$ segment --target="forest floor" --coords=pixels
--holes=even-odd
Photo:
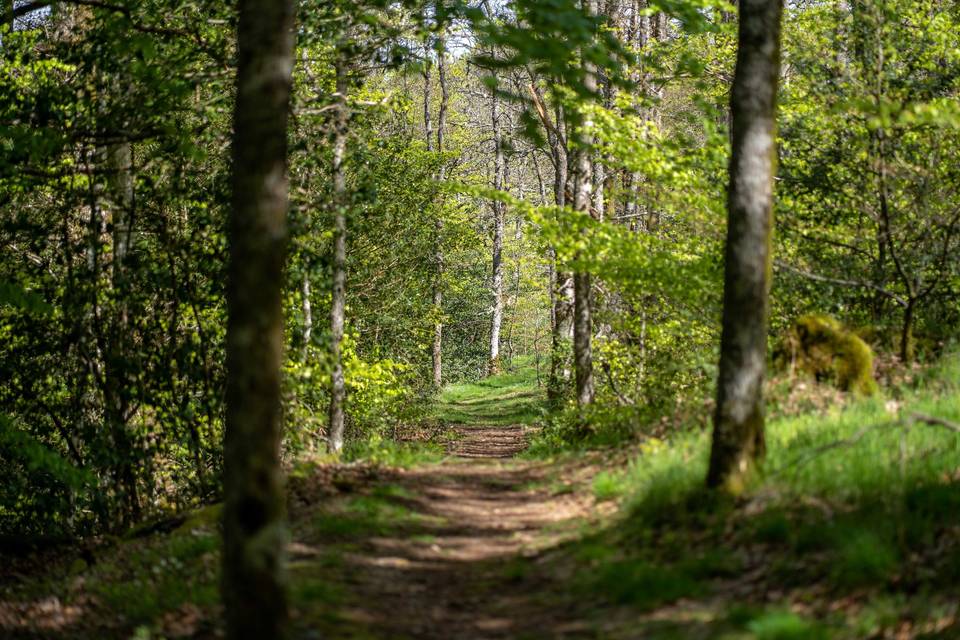
[[[553,572],[530,572],[546,550],[578,537],[584,528],[612,511],[609,504],[598,508],[589,483],[600,468],[595,457],[567,461],[560,467],[556,461],[519,458],[533,429],[529,424],[539,413],[545,395],[524,370],[476,383],[447,387],[437,408],[438,416],[449,425],[446,456],[441,463],[385,470],[334,483],[339,489],[334,499],[319,500],[294,488],[295,553],[292,564],[296,584],[322,584],[328,605],[319,609],[310,594],[293,593],[300,637],[375,638],[537,638],[565,636],[585,629],[566,602],[545,599]]]
[[[446,454],[397,464],[305,462],[292,469],[289,482],[291,639],[535,639],[539,638],[784,640],[812,638],[960,638],[960,437],[946,429],[899,430],[882,399],[771,419],[769,476],[744,499],[721,504],[702,491],[705,434],[694,430],[667,443],[650,437],[609,449],[526,454],[545,398],[529,369],[470,384],[447,387],[436,408]],[[218,597],[218,506],[212,506],[127,536],[5,561],[0,570],[0,638],[222,638]],[[925,392],[901,397],[919,410],[956,420],[960,415],[960,359],[957,365],[924,383]]]

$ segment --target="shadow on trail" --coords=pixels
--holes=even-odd
[[[480,425],[466,426],[460,426],[455,429],[457,438],[449,445],[449,452],[455,456],[465,458],[510,458],[515,456],[526,447],[526,435],[529,431],[528,427],[519,424],[500,427]]]
[[[309,585],[320,580],[335,588],[324,594],[327,601],[294,595],[299,633],[294,637],[459,638],[523,638],[567,636],[580,626],[562,606],[539,600],[543,579],[522,573],[522,561],[557,543],[564,525],[582,516],[587,508],[582,498],[571,494],[557,496],[536,485],[549,472],[550,464],[502,460],[525,448],[527,428],[516,425],[507,427],[458,426],[458,437],[450,446],[450,452],[460,460],[413,469],[384,472],[376,481],[330,503],[301,504],[295,513],[296,535],[291,568],[296,583]]]

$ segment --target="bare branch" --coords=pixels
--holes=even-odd
[[[901,306],[906,307],[908,303],[902,297],[884,288],[869,282],[857,281],[824,276],[803,270],[788,264],[782,261],[777,260],[773,262],[777,268],[789,271],[810,280],[851,287],[868,289],[876,291],[889,298]]]

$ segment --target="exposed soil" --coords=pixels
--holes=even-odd
[[[344,637],[452,639],[574,637],[586,630],[565,606],[542,597],[549,580],[546,572],[511,572],[521,558],[532,558],[576,532],[576,524],[596,511],[593,499],[587,493],[552,489],[547,481],[555,467],[545,463],[508,459],[526,447],[527,428],[519,425],[502,427],[460,426],[449,450],[456,458],[444,463],[380,474],[376,482],[361,489],[367,492],[377,484],[400,488],[404,505],[423,519],[423,523],[383,535],[374,535],[354,541],[356,549],[346,554],[341,575],[350,594],[350,604],[337,612],[342,624],[334,625]],[[306,540],[305,554],[330,541],[310,539],[309,529],[297,533]],[[311,637],[309,623],[300,627],[305,637]],[[343,622],[357,626],[351,632]],[[312,637],[327,637],[318,630]],[[310,520],[301,512],[296,519]]]

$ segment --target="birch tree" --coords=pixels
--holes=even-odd
[[[489,364],[488,373],[494,375],[500,372],[500,350],[501,330],[503,319],[503,270],[502,257],[506,208],[505,203],[496,199],[491,203],[493,212],[491,294],[491,322]],[[494,189],[499,191],[506,188],[505,179],[506,165],[502,133],[498,91],[494,87],[491,91],[491,118],[494,153],[493,180]]]
[[[332,370],[331,374],[328,431],[328,450],[334,454],[343,448],[346,390],[341,348],[344,334],[346,294],[346,218],[347,194],[345,162],[347,137],[348,109],[346,99],[347,87],[347,71],[342,60],[336,66],[336,106],[333,124],[333,185],[334,227],[333,232],[331,308],[330,317]]]

